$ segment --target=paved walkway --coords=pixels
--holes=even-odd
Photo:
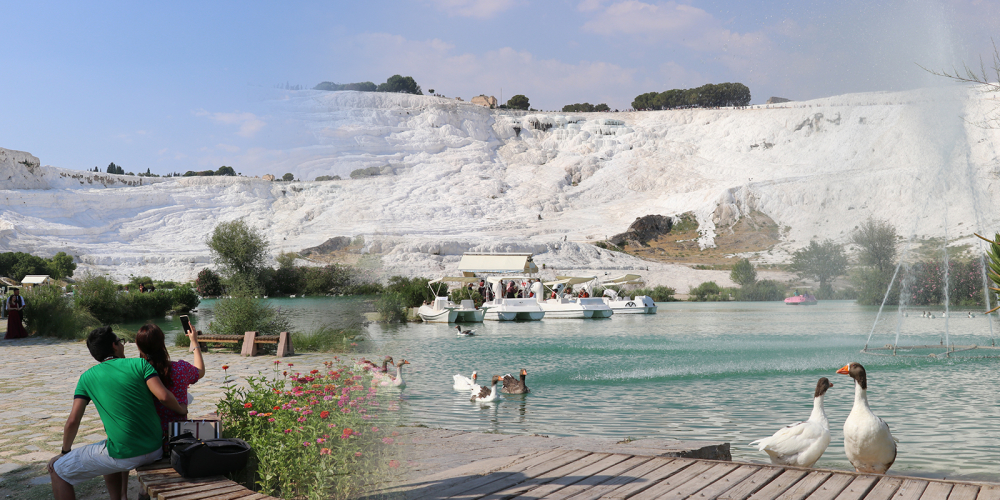
[[[96,363],[82,341],[64,341],[35,337],[26,339],[0,340],[0,428],[0,474],[31,464],[45,463],[60,450],[63,426],[72,404],[73,394],[79,375]],[[220,366],[229,365],[228,374],[239,377],[268,373],[274,368],[275,355],[243,358],[237,353],[211,353],[205,354],[206,378],[191,386],[190,393],[196,398],[188,410],[193,417],[212,413],[223,394],[222,386],[225,375]],[[93,405],[88,405],[75,445],[91,443],[105,438],[103,426]],[[282,363],[291,362],[306,370],[321,367],[322,362],[332,359],[332,354],[306,354],[282,359]],[[182,348],[170,348],[171,359],[192,361],[192,355]],[[126,344],[126,357],[137,357],[137,351],[134,344]]]

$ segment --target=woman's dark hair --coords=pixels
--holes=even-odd
[[[158,326],[152,323],[148,323],[140,328],[136,336],[135,341],[138,348],[141,352],[140,356],[148,361],[157,372],[164,386],[171,387],[172,383],[170,376],[170,358],[165,345],[164,334]]]
[[[110,326],[104,326],[95,329],[90,332],[87,338],[86,342],[88,349],[95,360],[101,362],[115,354],[114,347],[117,337]]]

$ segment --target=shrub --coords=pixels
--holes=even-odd
[[[757,280],[757,274],[754,267],[748,258],[742,258],[733,267],[730,274],[730,279],[742,287],[755,284]]]
[[[906,297],[906,302],[912,305],[933,305],[944,304],[944,267],[942,262],[919,262],[909,267],[904,282],[904,293]],[[983,306],[983,295],[982,268],[979,261],[949,261],[948,274],[949,284],[948,294],[951,306]]]
[[[676,292],[673,288],[661,285],[651,289],[647,288],[642,288],[632,291],[632,295],[645,295],[650,297],[656,302],[667,302],[677,300],[673,297]]]
[[[163,291],[170,295],[170,308],[179,312],[185,313],[197,307],[200,303],[200,298],[194,288],[192,288],[188,283],[174,288]]]
[[[388,292],[381,295],[375,302],[375,308],[379,315],[380,322],[406,322],[406,305],[405,298],[402,294],[395,292]]]
[[[362,496],[364,487],[373,488],[381,485],[371,484],[372,478],[385,477],[390,468],[398,467],[400,461],[393,459],[396,432],[390,430],[397,424],[398,396],[380,393],[369,372],[339,363],[326,362],[323,367],[304,373],[292,372],[293,363],[280,376],[278,360],[272,376],[247,377],[245,385],[226,375],[225,394],[216,407],[227,436],[246,440],[252,446],[255,483],[262,493],[287,498],[356,498]]]
[[[728,299],[732,291],[731,289],[726,289],[719,286],[714,282],[710,281],[711,282],[705,282],[690,291],[690,301],[723,301]]]
[[[343,351],[349,343],[354,342],[363,338],[363,334],[361,328],[339,328],[329,325],[323,325],[307,333],[296,333],[292,335],[293,339],[293,344],[297,351],[306,352],[320,352]]]
[[[464,287],[460,287],[451,291],[449,295],[449,300],[457,304],[460,304],[462,300],[473,300],[476,308],[480,308],[484,302],[484,299],[481,294],[477,290]]]
[[[118,287],[113,281],[105,277],[87,274],[77,284],[75,296],[75,307],[87,310],[99,321],[104,324],[117,323],[121,321]]]
[[[272,306],[265,301],[250,295],[239,294],[229,298],[220,299],[216,304],[214,310],[214,319],[209,328],[209,332],[213,335],[243,335],[249,331],[255,331],[259,335],[276,335],[284,331],[289,331],[290,323],[286,313]]]
[[[195,284],[196,290],[201,296],[210,297],[219,296],[223,293],[221,276],[209,268],[205,268],[199,272]]]
[[[741,301],[782,301],[785,297],[785,290],[783,286],[777,282],[772,280],[761,280],[749,285],[744,286],[736,290],[734,294],[736,300]]]
[[[406,307],[418,307],[424,303],[434,300],[435,294],[428,284],[430,280],[426,278],[409,278],[401,276],[392,276],[389,280],[385,288],[386,292],[397,293],[402,295]],[[446,290],[446,285],[441,284],[441,286]]]
[[[55,337],[65,339],[76,339],[83,338],[87,330],[101,324],[90,314],[86,310],[75,308],[72,299],[65,296],[60,287],[53,285],[35,286],[25,292],[25,306],[23,314],[27,330],[39,335]]]

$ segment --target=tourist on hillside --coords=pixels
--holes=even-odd
[[[140,357],[146,360],[154,367],[165,387],[173,394],[177,401],[182,401],[189,405],[191,401],[188,396],[188,387],[202,378],[205,373],[205,365],[198,341],[198,335],[193,326],[190,331],[186,332],[194,349],[193,364],[183,360],[171,361],[165,345],[165,336],[161,329],[153,323],[148,323],[140,328],[136,336],[136,344]],[[174,411],[159,402],[154,402],[163,433],[167,433],[169,423],[186,419],[186,415]]]
[[[22,311],[25,306],[25,302],[24,298],[20,296],[18,288],[12,288],[12,294],[7,300],[5,304],[8,316],[7,329],[4,339],[12,339],[25,338],[29,335],[23,325],[22,318]]]
[[[124,342],[116,336],[109,325],[91,331],[87,339],[88,350],[99,363],[80,375],[74,395],[73,405],[64,427],[61,453],[47,463],[55,500],[75,499],[74,486],[97,476],[103,476],[111,500],[126,498],[129,470],[155,461],[162,456],[162,435],[153,401],[157,400],[179,414],[187,414],[186,405],[181,405],[162,383],[154,368],[142,358],[125,358]],[[90,400],[94,402],[104,426],[106,439],[75,449],[71,449]]]

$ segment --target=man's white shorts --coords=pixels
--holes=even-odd
[[[96,443],[76,448],[56,461],[53,467],[57,475],[68,483],[73,486],[93,478],[118,472],[128,471],[135,468],[158,460],[162,454],[162,449],[157,449],[150,453],[136,457],[124,459],[117,459],[109,456],[106,446],[106,441],[102,440]]]

